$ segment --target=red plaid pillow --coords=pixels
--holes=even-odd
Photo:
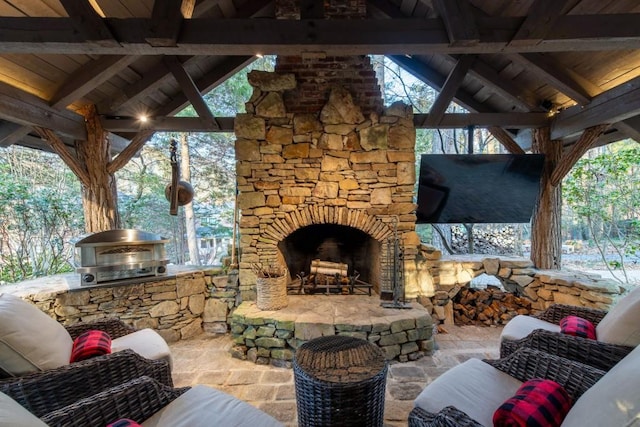
[[[494,414],[493,419],[494,427],[551,427],[560,426],[562,422],[572,405],[571,398],[561,385],[553,381],[544,379],[533,379],[526,382],[519,388],[514,396],[503,403]]]
[[[596,332],[595,327],[590,321],[577,316],[570,315],[565,317],[561,319],[559,323],[562,333],[566,334],[596,340]]]
[[[111,352],[111,339],[108,333],[98,330],[90,330],[78,336],[74,341],[70,361],[72,363],[87,359],[93,357],[112,353]]]
[[[130,419],[120,419],[116,421],[107,425],[106,427],[141,427],[141,425],[134,421]]]

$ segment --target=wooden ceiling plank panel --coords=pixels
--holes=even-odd
[[[606,123],[610,124],[630,118],[640,114],[640,76],[622,85],[609,90],[593,98],[591,102],[584,106],[577,106],[566,109],[557,114],[551,128],[551,139],[562,139],[577,134],[583,129]]]
[[[602,90],[591,82],[566,68],[560,66],[556,63],[547,55],[536,53],[526,53],[522,54],[513,54],[508,56],[514,61],[519,63],[535,74],[546,83],[569,97],[581,105],[585,105],[589,103],[594,96],[602,92]]]
[[[452,45],[473,45],[478,43],[480,39],[479,31],[475,23],[475,17],[471,7],[467,0],[433,0],[446,27],[449,40]]]
[[[536,45],[544,39],[559,17],[566,8],[568,2],[556,0],[535,0],[526,15],[526,18],[509,44],[512,45],[525,45],[527,46]]]
[[[458,59],[456,64],[448,76],[441,90],[431,108],[425,123],[427,125],[434,125],[440,122],[447,108],[462,85],[464,78],[476,59],[475,55],[463,55]]]
[[[51,107],[62,108],[68,106],[103,83],[129,65],[136,59],[134,56],[105,56],[98,60],[89,62],[86,66],[82,67],[72,74],[62,85],[54,95],[50,101]]]

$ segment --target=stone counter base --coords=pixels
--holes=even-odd
[[[433,336],[433,322],[427,310],[417,303],[413,303],[411,309],[397,309],[381,308],[379,296],[362,296],[350,295],[342,296],[308,295],[304,296],[290,295],[288,308],[276,311],[262,311],[252,302],[243,302],[234,312],[231,321],[231,332],[235,344],[231,351],[233,357],[250,360],[257,364],[290,367],[296,348],[303,343],[317,337],[332,335],[347,335],[365,339],[379,346],[386,355],[387,360],[410,361],[431,354],[434,345]]]

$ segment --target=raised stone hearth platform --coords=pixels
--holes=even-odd
[[[422,306],[416,303],[411,304],[412,309],[393,309],[381,307],[379,296],[339,295],[289,295],[289,305],[284,309],[276,311],[261,311],[254,302],[243,302],[234,312],[231,319],[231,331],[235,345],[232,350],[232,355],[237,358],[250,360],[258,364],[271,364],[277,366],[290,366],[295,349],[303,343],[316,337],[332,335],[347,335],[365,339],[379,346],[386,355],[387,360],[397,360],[404,362],[417,359],[429,354],[433,349],[433,321],[428,311]]]

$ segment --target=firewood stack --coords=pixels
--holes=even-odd
[[[514,317],[519,314],[529,315],[532,311],[531,304],[529,300],[504,291],[497,287],[488,285],[486,289],[464,288],[456,295],[453,301],[454,320],[457,325],[466,325],[471,324],[491,326],[505,324]]]

